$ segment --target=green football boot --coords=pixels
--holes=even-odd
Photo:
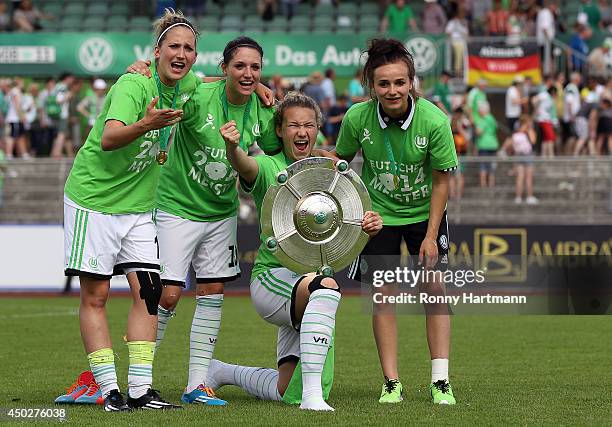
[[[389,379],[385,376],[385,382],[382,387],[381,396],[378,403],[398,403],[403,400],[402,393],[403,388],[401,383],[396,379]]]
[[[457,404],[451,387],[447,380],[440,380],[430,385],[430,389],[432,400],[434,404],[441,404],[452,405]]]

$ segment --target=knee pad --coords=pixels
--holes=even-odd
[[[152,315],[158,315],[158,305],[161,298],[163,288],[161,282],[159,273],[147,271],[138,271],[136,272],[140,287],[140,296],[146,303],[148,313]]]
[[[323,289],[336,291],[340,294],[340,288],[329,288],[322,285],[322,280],[325,279],[329,279],[329,277],[321,275],[318,275],[313,278],[313,280],[309,283],[308,288],[310,294],[317,290]]]

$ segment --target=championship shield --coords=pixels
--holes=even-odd
[[[361,224],[364,212],[371,209],[371,201],[365,186],[357,174],[342,160],[335,164],[332,159],[321,157],[310,157],[294,163],[277,175],[277,184],[268,189],[263,202],[261,212],[261,224],[266,246],[276,257],[283,266],[297,273],[317,272],[324,275],[329,276],[350,264],[362,250],[368,241],[368,235],[362,231]]]

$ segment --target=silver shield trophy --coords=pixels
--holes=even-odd
[[[357,174],[342,160],[335,164],[332,159],[320,157],[311,157],[294,163],[277,175],[277,184],[269,188],[263,201],[261,213],[262,230],[267,247],[285,267],[297,273],[317,272],[329,276],[350,264],[362,250],[368,241],[368,235],[362,231],[361,224],[364,212],[371,209],[371,201],[365,186]]]

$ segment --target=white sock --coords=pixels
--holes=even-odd
[[[165,309],[160,305],[158,305],[158,322],[157,329],[156,346],[156,350],[160,345],[162,340],[163,340],[165,332],[169,319],[174,315],[173,311]]]
[[[212,358],[220,326],[223,300],[223,294],[214,294],[212,295],[200,296],[196,297],[196,307],[191,327],[190,340],[189,377],[188,379],[187,392],[194,390],[201,384],[205,384],[210,362]]]
[[[140,364],[130,364],[128,371],[128,391],[129,397],[136,399],[144,395],[151,388],[152,380],[152,365]]]
[[[215,390],[225,385],[237,385],[250,394],[263,400],[280,401],[282,398],[278,392],[277,384],[279,375],[277,370],[257,367],[248,367],[224,363],[213,359],[210,364],[207,385]]]
[[[114,361],[114,354],[111,348],[103,348],[87,355],[91,370],[94,376],[96,383],[100,386],[100,390],[104,399],[109,394],[111,390],[115,389],[119,390],[119,387],[117,383],[117,378]]]
[[[110,391],[115,389],[120,390],[117,381],[117,377],[114,364],[112,365],[100,366],[93,369],[92,370],[96,383],[100,386],[100,390],[104,399],[110,392]]]
[[[448,381],[449,377],[448,373],[449,359],[432,359],[432,372],[431,376],[432,378],[431,382],[434,383],[440,380],[444,380]]]
[[[302,379],[303,387],[301,408],[308,409],[333,410],[323,400],[322,394],[321,377],[326,357],[330,346],[335,324],[335,316],[340,299],[340,294],[337,290],[325,289],[317,289],[311,294],[302,319],[300,334],[300,355],[302,371]]]

